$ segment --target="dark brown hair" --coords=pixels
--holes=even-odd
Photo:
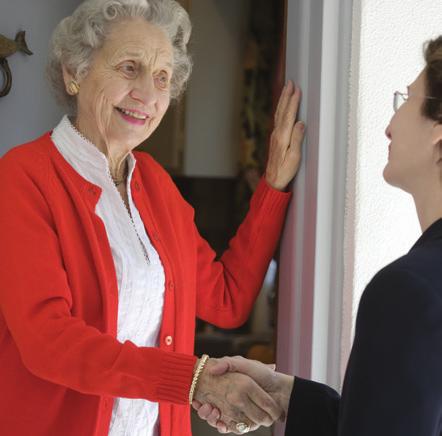
[[[432,99],[426,99],[423,108],[423,115],[442,124],[442,35],[437,38],[425,43],[424,54],[426,65],[426,87],[427,95],[433,97]]]

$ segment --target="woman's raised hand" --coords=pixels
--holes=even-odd
[[[305,128],[305,124],[300,121],[296,122],[297,115],[301,96],[301,91],[299,87],[294,85],[292,81],[288,81],[281,94],[276,111],[274,129],[271,135],[267,165],[265,175],[266,180],[269,185],[275,189],[280,190],[284,190],[296,174],[300,166],[301,154],[301,147],[304,136]]]

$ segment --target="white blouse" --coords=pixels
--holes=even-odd
[[[112,252],[117,277],[119,294],[117,339],[121,342],[129,340],[138,346],[154,347],[158,346],[158,339],[162,318],[164,300],[165,280],[164,269],[158,254],[149,239],[138,211],[132,199],[130,184],[136,161],[132,153],[128,155],[128,168],[127,189],[130,214],[111,178],[106,157],[89,141],[81,135],[71,123],[65,115],[51,135],[56,147],[67,161],[82,177],[101,188],[102,192],[95,211],[104,223]],[[159,409],[158,404],[142,399],[115,398],[109,434],[111,436],[158,436]]]

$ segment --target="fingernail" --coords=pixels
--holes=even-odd
[[[301,131],[304,131],[305,129],[305,123],[303,122],[299,122],[298,125]]]

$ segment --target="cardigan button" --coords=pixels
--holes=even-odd
[[[165,343],[168,347],[169,346],[173,343],[173,339],[172,336],[166,336],[165,339]]]
[[[172,291],[174,290],[174,284],[171,280],[168,285],[169,290]]]
[[[137,181],[134,183],[134,187],[136,191],[140,191],[140,186],[138,182]]]

